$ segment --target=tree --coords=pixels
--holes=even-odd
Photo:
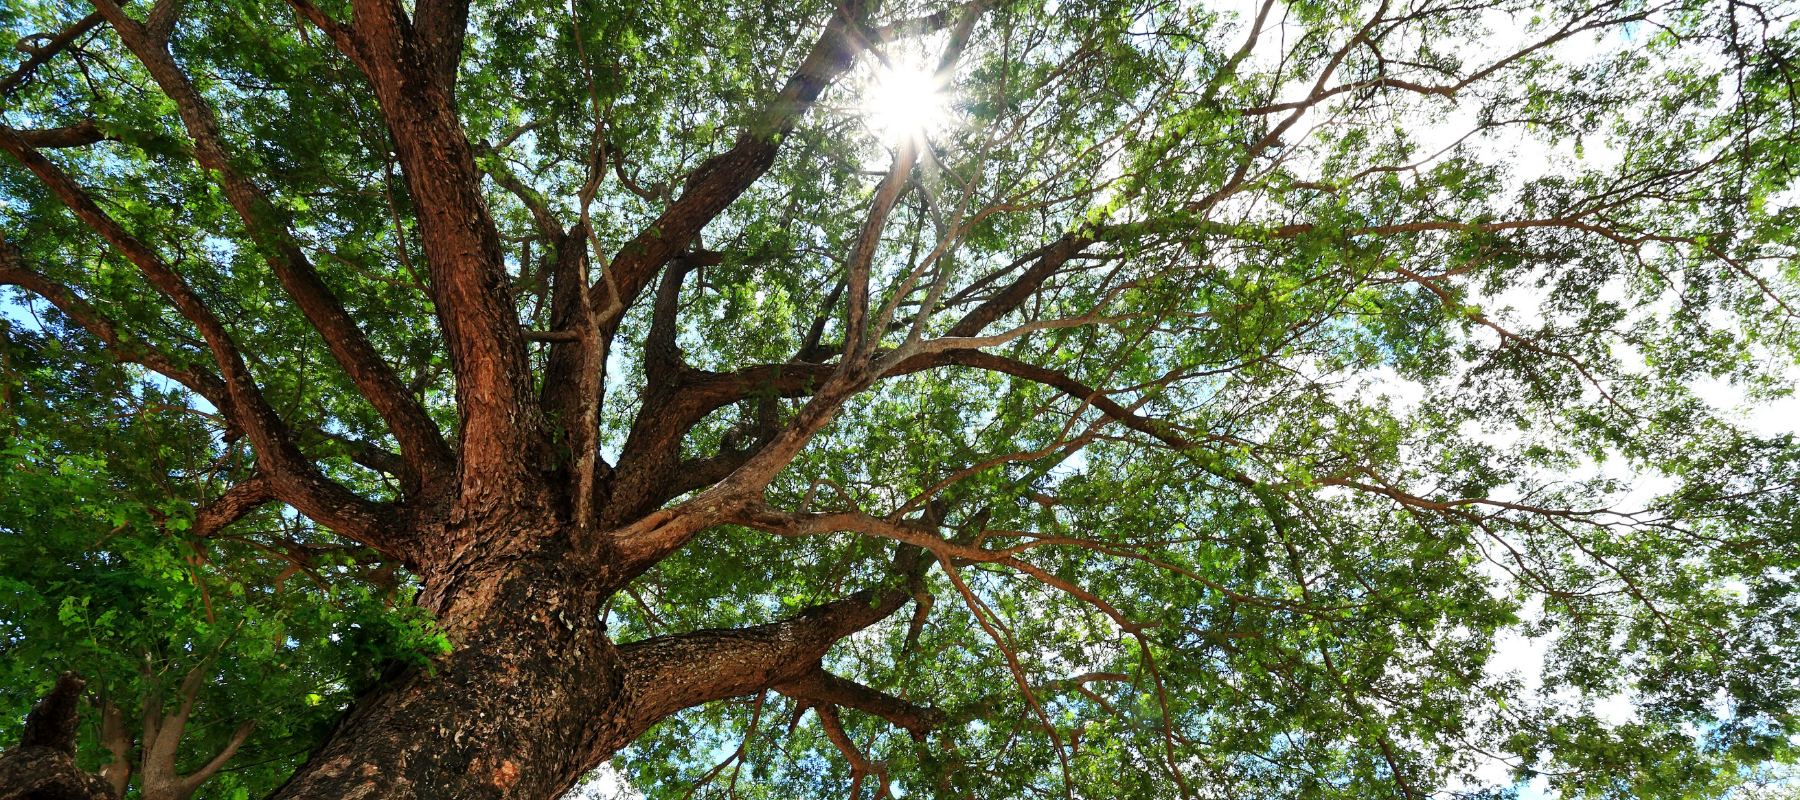
[[[225,472],[203,418],[192,414],[181,391],[133,376],[92,340],[0,327],[1,390],[9,400],[7,470],[0,477],[0,515],[11,534],[0,541],[0,704],[16,722],[62,666],[80,668],[94,709],[86,720],[84,766],[99,767],[113,787],[138,777],[142,798],[174,797],[208,780],[221,797],[241,788],[260,795],[282,782],[309,745],[327,730],[339,707],[378,678],[383,661],[417,658],[440,647],[415,608],[396,602],[403,591],[386,568],[362,566],[371,554],[344,547],[266,506],[225,534],[201,541],[182,535],[196,520],[192,502]]]
[[[1756,404],[1789,396],[1796,356],[1794,8],[1702,0],[1267,2],[1236,11],[1163,1],[923,4],[416,0],[32,3],[3,10],[26,58],[3,81],[0,281],[16,288],[22,355],[63,348],[116,361],[106,403],[71,392],[13,420],[15,475],[95,476],[70,504],[138,508],[117,518],[148,553],[188,547],[194,592],[240,561],[232,614],[320,603],[329,589],[394,575],[399,608],[360,659],[333,661],[330,639],[295,643],[349,704],[333,727],[273,733],[312,749],[274,797],[557,797],[616,753],[631,784],[652,794],[824,795],[1352,797],[1499,791],[1540,773],[1567,796],[1696,797],[1762,785],[1795,754],[1797,452],[1790,437],[1757,434],[1709,386]],[[182,458],[151,459],[105,429],[109,404],[128,403]],[[1547,643],[1541,691],[1493,663],[1500,641],[1522,635]],[[347,569],[304,597],[279,586],[324,547]],[[36,515],[0,521],[16,546],[77,540]],[[8,650],[55,634],[27,621]],[[80,659],[47,655],[36,683]],[[1622,720],[1595,710],[1618,696],[1633,708]],[[128,568],[107,556],[81,580]]]

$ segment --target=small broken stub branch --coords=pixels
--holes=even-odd
[[[28,713],[20,743],[0,756],[0,800],[25,800],[29,798],[57,798],[61,800],[112,800],[115,796],[107,782],[99,776],[79,770],[74,761],[77,712],[85,682],[72,672],[65,672],[57,678],[55,687]]]
[[[59,675],[53,689],[41,699],[27,716],[19,747],[41,747],[59,750],[72,757],[76,751],[75,740],[78,704],[85,682],[73,672],[65,672]]]

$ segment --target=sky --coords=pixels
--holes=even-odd
[[[1716,381],[1692,385],[1698,394],[1717,408],[1737,409],[1744,426],[1752,432],[1764,436],[1800,433],[1800,398],[1790,397],[1755,407],[1747,407],[1742,389],[1727,383]],[[1489,667],[1494,674],[1517,673],[1524,678],[1528,687],[1540,685],[1545,643],[1508,633]],[[929,88],[919,86],[916,76],[898,76],[882,94],[887,105],[905,107],[878,109],[878,127],[892,127],[929,106]],[[1565,154],[1548,153],[1533,141],[1523,139],[1495,142],[1490,145],[1510,152],[1520,180],[1527,179]],[[642,797],[623,783],[610,767],[603,767],[568,797],[586,800]],[[37,325],[29,311],[8,292],[0,298],[0,314],[17,326],[34,329]],[[1503,20],[1496,20],[1496,35],[1483,44],[1498,50],[1520,40],[1521,30]],[[1418,131],[1423,140],[1451,141],[1460,136],[1456,123],[1467,121],[1452,115],[1439,129]],[[1603,712],[1619,722],[1629,717],[1632,708],[1628,697],[1605,698],[1599,705]],[[1597,43],[1585,41],[1568,47],[1567,57],[1581,58],[1580,47],[1599,53],[1601,48],[1629,45],[1623,40]],[[1490,299],[1494,304],[1529,307],[1533,299],[1526,292]],[[1541,781],[1519,788],[1522,800],[1540,800],[1547,797]],[[1584,157],[1600,164],[1613,157],[1603,146],[1590,147]],[[1496,764],[1482,775],[1494,781],[1504,782],[1504,766]],[[1396,383],[1391,388],[1404,401],[1410,389]],[[1241,10],[1254,14],[1253,6],[1239,2]],[[1279,31],[1270,30],[1270,37],[1279,36]],[[609,362],[609,373],[617,372]]]

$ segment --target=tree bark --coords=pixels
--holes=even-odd
[[[550,535],[489,535],[483,531],[464,531],[472,541],[520,541],[524,550],[509,557],[492,554],[425,574],[421,601],[439,615],[439,624],[452,641],[452,651],[424,666],[406,668],[363,695],[314,754],[274,796],[280,798],[555,798],[602,760],[630,740],[620,717],[625,704],[617,648],[607,639],[599,615],[607,589],[591,585],[592,573],[572,566],[576,560]]]
[[[74,762],[77,710],[84,682],[72,672],[65,672],[58,678],[54,688],[28,713],[20,742],[0,756],[0,800],[113,800],[114,795],[107,781],[98,775],[82,771]]]
[[[363,695],[314,754],[273,797],[280,798],[557,798],[612,755],[681,709],[724,698],[776,689],[817,702],[827,701],[881,715],[919,736],[941,721],[942,715],[820,671],[820,660],[838,640],[891,615],[912,598],[907,588],[857,593],[767,625],[725,630],[702,630],[614,645],[599,616],[605,599],[618,589],[568,547],[566,527],[545,529],[532,536],[470,534],[482,540],[536,541],[532,550],[482,562],[493,567],[429,574],[422,597],[452,639],[453,649],[427,666],[408,668]],[[921,562],[916,551],[903,547],[894,564],[899,573],[917,573]]]
[[[215,116],[167,47],[179,8],[162,2],[140,23],[115,2],[96,0],[105,18],[177,107],[198,161],[215,175],[286,290],[396,437],[402,499],[394,504],[369,501],[330,479],[306,457],[260,389],[226,324],[171,264],[112,217],[37,147],[86,142],[95,131],[16,132],[0,125],[0,146],[38,176],[80,218],[136,265],[202,335],[217,371],[191,370],[157,353],[127,349],[107,318],[21,264],[0,241],[0,280],[36,287],[126,357],[170,375],[212,401],[251,440],[259,471],[201,511],[200,532],[221,529],[263,503],[277,501],[402,563],[422,581],[418,599],[452,643],[448,653],[393,673],[359,699],[275,798],[554,798],[657,723],[680,710],[727,697],[777,690],[810,703],[860,708],[923,737],[943,716],[821,671],[822,659],[837,641],[894,613],[919,592],[916,586],[861,592],[765,625],[729,630],[702,630],[615,646],[599,616],[608,596],[700,533],[758,502],[763,488],[850,395],[875,377],[865,363],[794,391],[812,398],[791,426],[759,437],[756,445],[697,463],[681,461],[681,437],[712,408],[751,388],[742,375],[705,375],[682,364],[673,343],[677,296],[696,235],[771,167],[783,142],[825,89],[852,66],[858,48],[893,31],[867,29],[878,0],[853,0],[839,5],[794,73],[728,149],[695,168],[658,220],[616,253],[607,285],[589,282],[585,221],[564,232],[547,212],[538,223],[556,250],[552,353],[539,398],[496,226],[484,199],[483,175],[457,109],[455,85],[468,16],[467,0],[356,0],[347,25],[305,0],[289,1],[367,76],[393,140],[425,251],[430,295],[455,378],[458,428],[445,438],[321,281],[254,177],[237,174]],[[673,422],[630,437],[615,471],[595,447],[607,347],[634,301],[667,269],[655,338],[665,343],[644,408]],[[864,262],[910,171],[910,149],[887,181],[864,236]],[[915,585],[923,563],[916,547],[898,549],[893,572]],[[867,315],[866,268],[852,285],[859,320]],[[863,363],[871,353],[853,338],[846,346]],[[707,490],[672,508],[666,502],[698,488]],[[950,18],[935,15],[916,24],[940,28]]]

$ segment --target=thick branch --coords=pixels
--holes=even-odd
[[[94,13],[85,17],[64,30],[48,42],[32,50],[29,57],[17,69],[0,79],[0,97],[9,95],[26,81],[36,70],[79,38],[98,26],[103,20],[102,14]]]
[[[453,90],[465,38],[469,11],[469,0],[420,0],[414,4],[413,29],[431,79],[447,93]]]
[[[829,380],[834,370],[830,365],[792,364],[760,365],[732,373],[691,373],[669,404],[657,406],[662,425],[670,431],[684,431],[713,411],[736,402],[765,394],[793,398],[810,396]],[[879,377],[887,379],[945,366],[964,366],[1005,373],[1056,388],[1135,430],[1149,434],[1176,448],[1191,444],[1153,420],[1134,414],[1099,390],[1076,381],[1064,373],[1042,368],[1028,363],[974,349],[957,349],[933,352],[906,359]],[[670,474],[671,483],[661,500],[720,481],[750,458],[748,452],[733,452],[683,464],[681,470]]]
[[[536,399],[525,339],[519,326],[499,235],[486,203],[474,150],[459,120],[454,93],[455,66],[460,54],[468,7],[458,0],[437,0],[419,5],[416,25],[399,3],[388,0],[355,0],[353,27],[342,26],[305,0],[292,0],[293,6],[328,33],[371,82],[414,204],[429,269],[429,290],[455,373],[460,425],[461,502],[469,507],[529,494],[536,481],[536,456],[543,451],[539,415],[520,411],[535,408]]]
[[[853,4],[834,17],[811,53],[774,103],[740,135],[735,148],[705,163],[689,178],[688,189],[647,232],[625,248],[614,263],[612,273],[626,307],[646,286],[655,272],[686,248],[698,231],[769,167],[781,140],[828,84],[847,68],[855,51],[853,30],[872,9],[866,4]],[[656,414],[640,416],[621,458],[618,489],[631,516],[642,513],[668,497],[667,489],[682,477],[678,472],[679,444],[686,431],[708,412],[692,413],[703,406],[717,407],[704,398],[690,398],[689,378],[707,378],[683,367],[672,350],[678,276],[659,300],[646,357],[653,391],[661,390],[667,403],[644,404]],[[817,396],[786,429],[772,437],[750,459],[715,459],[706,466],[732,465],[743,488],[763,485],[835,412],[837,403],[855,391],[862,372],[852,369],[838,383],[835,399]],[[868,319],[868,270],[887,217],[908,179],[917,149],[910,143],[904,145],[875,199],[852,256],[850,321],[854,331]],[[603,338],[609,338],[624,311],[621,307],[603,325]],[[866,357],[864,343],[852,336],[845,346]],[[965,23],[980,12],[978,3],[967,11]],[[682,413],[669,413],[669,406],[679,406]]]
[[[255,724],[253,720],[242,723],[235,731],[225,746],[199,769],[187,776],[180,775],[177,768],[177,758],[189,719],[196,705],[206,674],[204,664],[192,668],[185,676],[178,694],[178,704],[174,713],[164,716],[161,712],[161,699],[147,694],[144,706],[144,728],[140,776],[142,796],[151,800],[187,800],[207,780],[218,772],[248,738]]]
[[[364,543],[391,552],[403,550],[385,510],[326,478],[296,447],[285,424],[265,399],[223,324],[185,280],[149,248],[98,207],[68,175],[18,138],[11,129],[0,125],[0,146],[40,178],[78,217],[135,265],[202,335],[221,374],[233,421],[246,432],[256,450],[259,470],[270,477],[281,499],[315,520]]]
[[[863,25],[878,3],[871,0],[850,0],[841,4],[802,64],[754,121],[740,133],[732,149],[706,160],[687,177],[685,191],[648,227],[620,251],[612,265],[612,276],[618,287],[621,307],[601,323],[603,331],[614,331],[626,310],[666,263],[690,244],[694,237],[772,165],[781,144],[823,91],[850,68],[856,47],[848,28]]]
[[[231,487],[213,501],[197,511],[192,530],[193,535],[201,537],[211,536],[276,498],[273,483],[258,474]]]
[[[851,768],[851,784],[848,794],[851,800],[860,800],[861,782],[872,770],[872,766],[849,737],[837,715],[835,707],[828,704],[817,706],[816,711],[827,737],[845,758]],[[877,792],[877,799],[887,796],[887,791]]]
[[[633,480],[644,500],[631,506],[637,512],[679,494],[719,481],[749,458],[721,457],[694,464],[678,473],[675,469],[681,439],[690,428],[715,410],[765,392],[784,397],[809,397],[825,386],[837,368],[809,363],[791,363],[778,365],[761,365],[726,374],[683,369],[677,390],[669,391],[652,413],[641,413],[625,449],[625,460],[636,457],[640,449],[656,448],[664,455],[656,470]],[[1093,242],[1091,236],[1070,234],[1025,256],[1014,265],[1028,262],[1032,265],[1005,288],[965,315],[948,334],[954,337],[970,337],[1020,306],[1082,249]],[[907,360],[888,373],[891,377],[950,362],[956,355],[933,354]],[[815,325],[807,350],[823,352],[816,339],[824,323],[823,316]],[[827,314],[850,279],[834,288],[823,312]],[[672,319],[666,336],[673,337]],[[813,354],[803,351],[802,360]]]
[[[321,438],[335,443],[342,447],[352,462],[371,470],[398,477],[403,473],[405,467],[403,459],[398,455],[359,439],[315,428],[311,433]]]
[[[743,629],[705,630],[649,639],[620,646],[618,652],[632,706],[627,716],[637,733],[680,710],[716,700],[762,691],[810,677],[827,651],[836,642],[883,619],[902,607],[911,596],[900,588],[879,592],[868,590],[812,608],[787,620]]]
[[[206,677],[203,665],[193,667],[185,674],[177,695],[177,703],[174,712],[166,715],[162,714],[161,697],[156,697],[145,705],[147,711],[151,710],[153,701],[155,720],[147,712],[142,747],[142,773],[146,785],[174,777],[175,763],[180,743]]]
[[[953,326],[947,335],[951,337],[971,337],[977,335],[989,325],[1016,309],[1040,289],[1044,281],[1061,269],[1066,263],[1095,240],[1087,235],[1069,234],[1026,256],[1035,259],[1030,267],[1009,285],[969,312]]]
[[[131,753],[135,746],[135,737],[127,727],[121,709],[109,700],[103,698],[100,702],[102,718],[100,744],[112,755],[112,760],[102,767],[98,774],[108,783],[116,797],[123,797],[129,784],[133,769]]]
[[[646,381],[643,400],[620,456],[613,486],[607,522],[614,524],[640,516],[673,496],[668,490],[681,459],[681,440],[692,423],[684,424],[687,413],[668,414],[668,409],[689,407],[689,378],[700,373],[685,366],[676,345],[680,289],[691,264],[687,258],[676,258],[663,274],[654,304],[651,327],[645,341],[643,358]]]
[[[870,283],[873,261],[889,216],[901,193],[909,184],[910,176],[918,154],[918,146],[909,136],[895,156],[888,173],[877,189],[869,211],[847,262],[846,281],[848,292],[845,341],[840,370],[859,371],[881,337],[880,322],[876,330],[870,331]]]
[[[73,125],[49,129],[17,131],[18,137],[28,145],[42,149],[68,148],[84,146],[115,138],[101,131],[92,120],[85,120]]]
[[[243,722],[234,732],[231,737],[218,753],[198,770],[180,780],[179,791],[182,799],[189,797],[206,781],[219,772],[248,738],[255,726],[255,720]]]
[[[946,714],[938,709],[918,706],[874,689],[835,675],[821,668],[817,668],[800,679],[772,687],[778,692],[787,696],[819,704],[828,704],[858,709],[878,716],[908,731],[916,741],[923,741],[926,735],[945,720]]]
[[[684,365],[676,341],[678,335],[681,288],[693,264],[692,260],[686,257],[673,259],[663,274],[652,308],[652,322],[644,343],[644,365],[647,383],[653,388],[676,382]]]
[[[600,484],[610,473],[611,467],[599,456],[598,440],[606,346],[595,325],[587,281],[589,225],[585,220],[557,238],[553,275],[551,330],[568,338],[551,343],[540,401],[555,449],[550,462],[566,466],[568,488],[578,533],[591,529]]]
[[[615,536],[633,566],[650,563],[679,547],[711,522],[725,504],[737,504],[759,493],[835,416],[846,401],[867,387],[877,376],[868,368],[879,334],[863,336],[868,327],[869,284],[872,259],[887,218],[905,186],[917,154],[916,142],[903,143],[887,176],[878,189],[851,256],[846,282],[851,293],[843,358],[809,400],[789,422],[765,440],[706,496],[696,498],[689,510],[696,512],[670,526],[648,518]],[[667,455],[692,423],[675,426],[659,425],[658,432],[664,434],[662,461],[672,473],[673,461]],[[679,287],[679,273],[671,273],[675,280],[667,285],[664,328],[651,331],[672,339],[674,293]],[[645,498],[668,484],[659,471],[644,479],[632,474],[647,489],[638,493]],[[662,362],[648,361],[646,367],[679,371],[666,352]],[[672,342],[662,349],[672,351]]]
[[[93,1],[166,95],[174,101],[201,165],[218,177],[219,183],[249,233],[262,247],[277,278],[326,343],[331,354],[391,429],[410,468],[402,473],[402,483],[409,492],[449,490],[454,458],[434,423],[326,285],[300,247],[281,212],[262,189],[237,171],[228,153],[216,115],[176,63],[165,42],[109,0]]]
[[[133,337],[128,341],[120,336],[115,321],[100,312],[69,288],[22,264],[19,255],[4,238],[0,238],[0,284],[17,286],[42,297],[104,344],[116,359],[128,363],[139,364],[172,380],[205,399],[229,420],[233,417],[230,397],[223,382],[213,373],[183,364],[172,357],[143,343],[142,337]]]

